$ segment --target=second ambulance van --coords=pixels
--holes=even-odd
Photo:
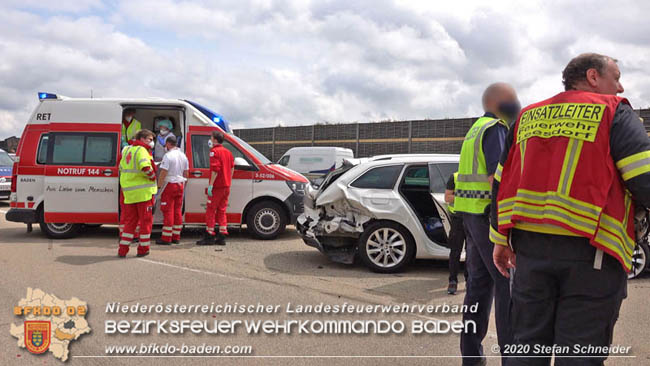
[[[204,226],[206,192],[209,176],[209,151],[208,142],[211,132],[217,129],[224,132],[225,140],[223,145],[230,150],[235,158],[235,168],[227,213],[229,226],[247,225],[247,229],[256,237],[262,239],[273,239],[302,212],[302,202],[307,181],[305,177],[287,168],[274,164],[263,155],[231,132],[229,125],[221,116],[198,104],[187,100],[165,99],[99,99],[69,98],[48,93],[39,93],[40,102],[28,121],[19,143],[11,179],[10,209],[5,216],[8,221],[39,224],[43,232],[50,238],[66,238],[75,236],[84,225],[118,224],[119,214],[119,155],[123,109],[130,108],[136,109],[135,119],[141,122],[143,128],[154,130],[154,121],[164,118],[174,121],[173,133],[179,138],[179,147],[186,152],[189,162],[189,179],[186,186],[184,208],[184,221],[187,226]],[[162,224],[162,213],[157,209],[154,224]]]

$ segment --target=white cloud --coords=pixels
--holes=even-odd
[[[21,132],[23,124],[36,103],[36,91],[50,91],[72,96],[87,96],[92,88],[96,96],[155,96],[193,99],[223,114],[235,127],[247,127],[333,122],[454,117],[480,114],[481,90],[493,80],[513,83],[525,105],[561,91],[561,71],[569,58],[583,51],[603,52],[620,59],[626,95],[635,107],[649,106],[650,25],[644,20],[650,6],[629,0],[614,4],[603,0],[595,2],[499,1],[426,2],[380,0],[371,2],[286,0],[282,1],[175,1],[167,0],[20,2],[11,0],[0,5],[0,110],[0,138]]]

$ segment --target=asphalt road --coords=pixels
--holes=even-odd
[[[460,365],[458,336],[454,334],[410,334],[412,321],[443,320],[452,321],[461,319],[459,314],[358,314],[354,315],[286,314],[286,305],[337,304],[385,305],[390,304],[463,304],[463,284],[457,296],[446,295],[447,274],[445,261],[416,261],[405,273],[390,275],[373,274],[360,265],[348,266],[331,263],[317,251],[304,245],[291,226],[279,239],[272,241],[255,241],[245,233],[232,232],[227,247],[198,247],[193,244],[199,237],[199,232],[184,232],[181,245],[168,247],[152,246],[152,254],[145,258],[136,258],[134,246],[126,259],[117,258],[117,227],[90,228],[78,238],[53,241],[44,237],[36,225],[33,233],[27,234],[24,226],[3,220],[9,204],[0,201],[0,310],[0,357],[0,365],[28,365],[61,364],[50,354],[36,356],[17,346],[9,331],[11,322],[19,326],[23,319],[12,314],[12,309],[26,294],[27,287],[37,288],[63,299],[76,297],[88,303],[89,311],[86,318],[93,331],[70,343],[70,365],[170,365],[175,364],[314,365]],[[401,322],[408,326],[404,334],[363,335],[303,334],[269,334],[248,335],[242,327],[235,335],[106,334],[104,326],[107,320],[135,320],[180,319],[215,320],[298,320],[323,321],[340,319]],[[629,282],[628,292],[615,333],[614,344],[631,347],[632,358],[610,358],[606,365],[640,365],[650,363],[650,348],[648,344],[650,276]],[[161,314],[107,314],[106,305],[113,302],[124,304],[220,304],[224,303],[280,305],[280,312],[269,314]],[[189,345],[252,346],[252,356],[171,358],[128,357],[106,354],[106,347],[113,345],[147,345],[152,344]],[[488,356],[496,341],[493,318],[484,346]],[[488,359],[488,365],[500,365],[497,357]]]

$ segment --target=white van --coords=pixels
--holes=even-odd
[[[311,182],[319,183],[322,178],[331,171],[341,167],[344,159],[351,159],[355,157],[351,149],[338,147],[295,147],[290,149],[279,159],[278,164],[298,172],[306,176]]]
[[[275,164],[245,142],[232,134],[228,123],[223,117],[194,102],[177,99],[95,99],[69,98],[48,93],[39,93],[40,101],[26,125],[19,143],[11,181],[10,208],[5,217],[9,221],[40,224],[43,233],[52,238],[67,238],[76,235],[84,225],[118,224],[119,210],[119,179],[118,174],[122,113],[125,108],[136,109],[135,119],[141,122],[143,128],[153,130],[155,120],[163,116],[174,121],[173,133],[179,137],[180,146],[189,159],[190,174],[185,193],[184,220],[186,226],[204,226],[209,168],[209,152],[208,141],[213,130],[224,131],[224,146],[232,152],[235,158],[235,169],[227,213],[229,226],[246,224],[249,232],[260,239],[273,239],[301,213],[306,178],[291,170]],[[154,218],[154,224],[162,224],[162,215],[158,211]]]

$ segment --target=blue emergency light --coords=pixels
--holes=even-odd
[[[38,93],[39,99],[39,100],[50,99],[57,99],[57,95],[56,94],[41,92]]]

